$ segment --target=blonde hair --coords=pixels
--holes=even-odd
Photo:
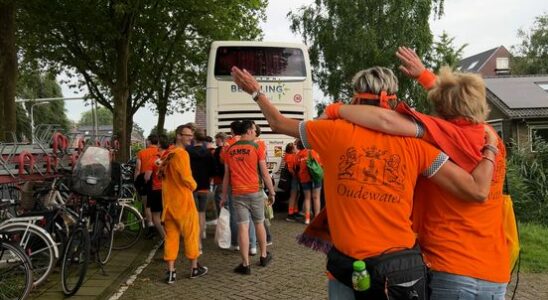
[[[352,80],[352,84],[354,92],[359,93],[367,93],[380,94],[381,91],[386,91],[388,95],[395,94],[398,90],[398,79],[390,69],[383,67],[377,67],[379,66],[362,70],[355,74]]]
[[[462,117],[473,123],[480,123],[484,122],[489,112],[489,110],[486,99],[486,90],[484,80],[477,74],[453,72],[449,67],[441,67],[435,87],[428,92],[428,100],[432,103],[437,114],[444,119],[449,120]]]

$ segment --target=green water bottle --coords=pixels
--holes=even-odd
[[[357,291],[365,291],[370,288],[370,277],[368,272],[367,271],[365,262],[361,260],[360,260],[353,262],[353,268],[352,281],[353,289]]]

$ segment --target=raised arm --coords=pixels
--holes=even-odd
[[[430,179],[441,187],[455,196],[462,200],[474,202],[484,202],[489,194],[492,179],[495,166],[495,157],[498,151],[496,133],[486,126],[487,142],[483,152],[483,158],[474,170],[470,174],[450,161],[446,162]]]
[[[299,122],[300,121],[284,117],[275,106],[271,103],[266,95],[260,91],[260,85],[252,75],[246,70],[242,70],[234,66],[231,70],[232,77],[235,83],[247,93],[251,95],[256,95],[255,99],[272,130],[278,133],[284,134],[295,137],[299,137]]]
[[[398,67],[404,74],[411,78],[415,79],[427,90],[433,88],[436,83],[436,76],[432,72],[425,68],[425,67],[418,55],[411,48],[405,47],[399,47],[396,53],[396,55],[402,64]]]

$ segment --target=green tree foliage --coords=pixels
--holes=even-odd
[[[434,43],[432,47],[432,50],[429,56],[426,60],[427,65],[434,70],[436,74],[442,66],[448,66],[455,69],[462,58],[463,51],[467,44],[457,47],[453,44],[455,38],[450,36],[444,31]]]
[[[113,115],[111,111],[106,108],[102,107],[99,106],[97,110],[97,120],[98,126],[103,125],[112,125],[113,123]],[[93,113],[92,109],[87,111],[83,112],[80,119],[78,123],[79,126],[92,125],[93,125]]]
[[[390,0],[386,1],[374,0],[355,1],[347,0],[319,0],[308,6],[303,6],[297,11],[288,13],[291,23],[291,30],[302,35],[304,42],[308,44],[313,71],[314,80],[323,92],[334,99],[349,98],[352,94],[350,83],[354,74],[360,70],[377,65],[397,70],[398,63],[395,53],[398,46],[404,45],[413,47],[421,57],[431,49],[432,37],[428,21],[434,5],[441,15],[443,0],[421,0],[417,1],[405,0]],[[397,72],[400,82],[399,97],[410,98],[410,104],[421,107],[421,103],[425,102],[425,93],[409,79]]]
[[[532,27],[527,31],[520,29],[518,32],[518,37],[522,39],[521,44],[512,47],[514,57],[511,63],[511,69],[513,74],[548,74],[548,13],[544,13],[536,18]]]
[[[528,147],[523,147],[520,149],[516,146],[512,148],[511,154],[508,160],[507,174],[509,191],[512,196],[514,203],[516,215],[521,222],[533,222],[548,225],[548,143],[542,139],[536,139],[534,142],[535,153],[530,153]]]
[[[33,112],[35,128],[42,124],[54,125],[65,132],[69,131],[70,122],[66,114],[65,103],[60,100],[54,100],[37,106],[35,102],[26,102],[23,104],[19,103],[16,110],[17,130],[17,135],[19,140],[25,138],[29,141],[31,136],[30,107],[34,105]],[[18,97],[24,99],[49,98],[62,97],[61,88],[57,82],[53,73],[43,73],[34,68],[30,69],[21,69],[16,91]]]
[[[185,98],[195,100],[204,94],[202,85],[204,76],[194,76],[204,73],[208,43],[214,39],[239,37],[244,33],[256,36],[259,31],[258,23],[263,14],[266,1],[260,0],[221,1],[217,0],[200,0],[143,1],[137,0],[113,1],[99,0],[89,1],[85,0],[65,1],[36,0],[25,4],[20,11],[21,18],[27,21],[21,31],[25,54],[44,59],[50,64],[69,71],[81,79],[80,85],[86,87],[93,98],[113,112],[114,133],[118,136],[122,148],[118,156],[122,161],[127,159],[133,114],[150,99],[167,99],[158,107],[163,110],[170,100]],[[241,35],[231,34],[238,31]]]
[[[148,10],[148,14],[141,17],[139,25],[142,30],[136,32],[135,40],[137,45],[135,51],[141,54],[132,57],[136,62],[132,64],[132,77],[136,90],[141,92],[132,94],[134,100],[142,103],[151,100],[158,115],[157,128],[163,131],[166,115],[175,112],[182,112],[196,109],[196,105],[204,105],[208,51],[212,40],[254,40],[261,37],[261,32],[259,28],[259,21],[264,20],[264,12],[267,2],[262,0],[224,1],[224,5],[220,6],[211,1],[204,1],[193,3],[195,1],[181,1],[175,6],[171,4],[157,5],[154,9]],[[150,50],[153,55],[146,55]]]

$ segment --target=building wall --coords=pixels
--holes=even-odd
[[[485,64],[478,72],[484,76],[495,76],[497,75],[495,70],[496,68],[496,61],[498,57],[506,57],[510,59],[511,55],[509,51],[504,47],[500,46],[495,52],[495,53]]]
[[[503,119],[507,118],[505,114],[499,109],[488,101],[489,109],[490,107],[490,112],[487,118],[487,120],[492,120]]]
[[[536,126],[548,126],[548,118],[544,118],[542,119],[532,119],[525,121],[514,121],[515,125],[514,124],[518,144],[520,148],[524,148],[530,151],[531,147],[531,140],[530,131],[531,127]]]

